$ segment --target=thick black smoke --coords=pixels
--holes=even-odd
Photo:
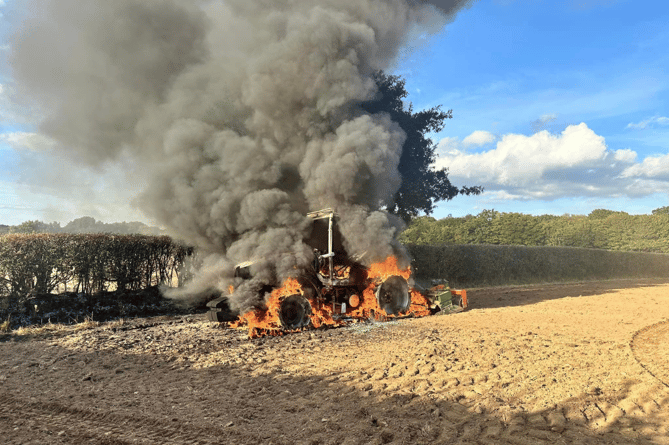
[[[228,287],[234,263],[257,259],[255,286],[285,278],[312,261],[311,249],[302,242],[310,232],[306,212],[332,206],[339,213],[346,246],[350,252],[365,252],[368,263],[399,252],[394,238],[400,223],[380,209],[388,204],[401,183],[397,167],[405,134],[387,116],[362,114],[356,106],[376,93],[372,73],[389,67],[408,36],[420,29],[439,30],[466,1],[379,0],[240,0],[185,2],[171,0],[40,0],[31,3],[33,14],[13,37],[11,66],[21,93],[35,100],[45,117],[39,129],[88,163],[97,164],[129,154],[144,167],[151,184],[140,199],[145,212],[169,228],[173,234],[199,246],[205,261],[189,292],[211,286]],[[237,292],[233,305],[243,310],[256,303],[251,290]]]

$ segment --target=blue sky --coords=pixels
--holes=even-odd
[[[586,214],[598,207],[643,214],[669,204],[669,110],[666,105],[669,98],[669,3],[661,1],[599,1],[483,0],[462,11],[443,32],[406,54],[395,71],[406,77],[411,100],[418,109],[442,104],[445,109],[453,108],[454,117],[434,140],[440,140],[438,165],[448,167],[454,185],[484,184],[487,193],[477,197],[459,197],[438,207],[434,217],[473,215],[484,209],[535,214]]]
[[[404,77],[415,110],[440,105],[453,111],[454,118],[433,139],[438,142],[438,167],[448,167],[454,185],[483,185],[487,191],[478,197],[461,197],[439,204],[433,216],[437,218],[479,213],[482,209],[537,214],[586,214],[598,207],[641,214],[669,204],[669,78],[669,3],[664,1],[598,0],[479,0],[460,13],[442,32],[418,39],[405,49],[393,70]],[[0,0],[0,129],[0,223],[16,224],[29,219],[67,221],[86,214],[105,221],[136,220],[151,222],[129,204],[143,184],[124,182],[119,165],[109,165],[93,170],[81,167],[57,168],[57,159],[47,159],[55,168],[39,174],[39,182],[29,166],[46,156],[30,147],[43,143],[30,116],[11,107],[5,93],[12,80],[4,60],[8,53],[7,34],[14,23],[13,0]]]

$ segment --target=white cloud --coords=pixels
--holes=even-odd
[[[625,169],[621,176],[625,178],[640,177],[662,179],[669,179],[669,154],[666,155],[646,157],[641,163],[635,164]]]
[[[454,185],[482,185],[485,189],[484,198],[499,203],[514,201],[543,200],[550,201],[563,198],[588,197],[600,199],[647,196],[659,193],[669,193],[669,155],[648,157],[639,163],[637,152],[629,148],[614,150],[608,148],[604,137],[598,135],[584,123],[569,126],[558,135],[544,130],[531,135],[507,134],[500,137],[494,147],[478,153],[472,153],[462,149],[465,144],[456,138],[445,138],[438,143],[440,155],[434,167],[449,169],[449,177]]]
[[[549,114],[545,114],[541,115],[539,119],[532,121],[530,124],[532,131],[535,133],[539,132],[543,130],[554,130],[558,125],[556,122],[558,116],[554,113]]]
[[[557,118],[557,114],[553,113],[551,114],[546,114],[542,115],[539,119],[540,122],[545,123],[551,122],[556,120]]]
[[[619,149],[621,150],[616,150],[614,153],[614,160],[619,161],[630,163],[631,163],[635,161],[637,157],[637,153],[634,151],[630,149]]]
[[[463,146],[468,147],[474,146],[477,147],[483,146],[494,141],[497,138],[491,133],[486,131],[482,131],[478,130],[480,131],[475,131],[464,139],[462,142]]]
[[[16,150],[27,149],[33,151],[44,151],[49,150],[54,147],[55,142],[51,139],[41,134],[28,132],[13,132],[9,133],[0,134],[0,142],[4,142]]]
[[[508,193],[506,190],[499,190],[497,191],[492,191],[486,194],[488,198],[498,201],[523,200],[521,199],[525,198],[521,195],[513,194]]]
[[[445,137],[440,140],[437,145],[437,152],[439,156],[458,156],[463,152],[471,148],[484,146],[496,140],[496,136],[487,131],[477,130],[467,136],[462,140],[456,137]]]
[[[520,186],[540,179],[546,171],[579,166],[590,166],[604,159],[607,153],[607,148],[603,137],[597,135],[584,123],[567,127],[560,135],[554,135],[545,130],[529,136],[518,134],[508,134],[503,136],[494,149],[482,153],[446,155],[441,157],[436,163],[436,167],[448,167],[456,175],[500,184]]]
[[[632,129],[644,129],[655,124],[660,125],[669,125],[669,118],[661,116],[656,116],[649,118],[638,123],[629,123],[625,128]]]
[[[437,147],[437,152],[441,155],[455,155],[459,154],[462,149],[462,143],[458,138],[454,137],[444,137],[438,142]]]

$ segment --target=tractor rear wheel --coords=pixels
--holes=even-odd
[[[411,303],[411,298],[409,292],[409,287],[407,282],[402,276],[392,276],[387,279],[377,288],[376,295],[379,306],[383,310],[389,315],[398,315],[401,313],[405,313],[409,310]]]

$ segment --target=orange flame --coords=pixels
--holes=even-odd
[[[368,276],[373,281],[363,292],[362,302],[350,315],[355,318],[367,319],[372,318],[379,320],[396,317],[391,314],[387,314],[384,310],[379,307],[376,295],[376,288],[384,281],[392,276],[400,276],[406,280],[410,279],[411,273],[410,266],[405,269],[400,269],[397,263],[397,258],[391,256],[382,262],[372,264],[369,269]],[[411,300],[411,304],[407,315],[411,315],[417,317],[425,316],[430,314],[430,303],[424,295],[412,288],[410,290]]]
[[[248,326],[250,338],[256,338],[268,335],[282,335],[281,327],[279,317],[279,311],[282,300],[288,296],[296,294],[303,294],[302,288],[299,282],[293,278],[287,278],[281,287],[272,291],[269,300],[265,303],[266,308],[256,308],[240,316],[238,321],[231,323],[231,327],[237,327]]]
[[[368,278],[374,279],[385,280],[391,276],[396,275],[402,276],[404,279],[408,280],[411,275],[410,266],[402,270],[397,266],[397,258],[390,256],[384,261],[379,263],[375,263],[370,266],[368,274]]]
[[[410,289],[411,299],[411,304],[409,309],[409,313],[416,317],[421,317],[429,315],[432,313],[431,308],[431,304],[427,298],[422,294],[416,290],[412,288]]]
[[[343,321],[333,319],[333,313],[334,311],[332,305],[320,299],[311,298],[313,299],[309,299],[312,309],[311,321],[314,328],[318,328],[324,325],[335,326],[343,325]]]

